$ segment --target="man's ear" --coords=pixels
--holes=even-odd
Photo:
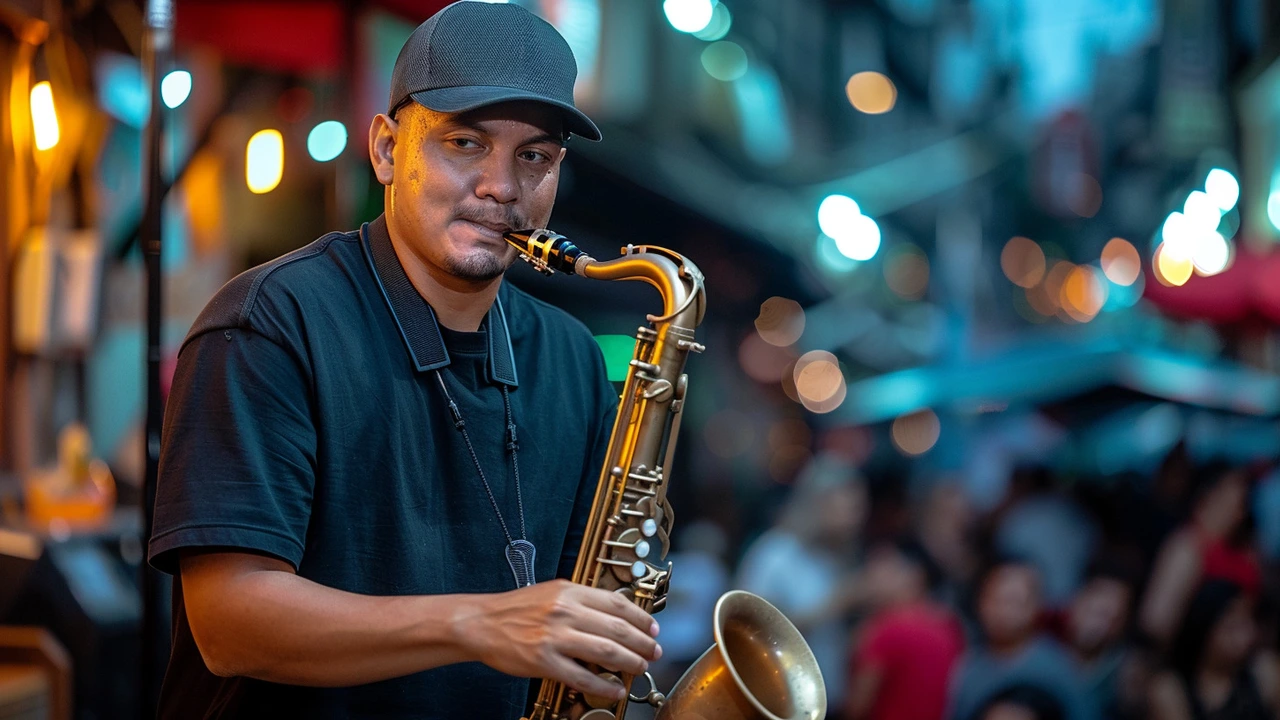
[[[384,114],[377,114],[372,122],[369,131],[369,154],[371,163],[378,181],[385,186],[391,186],[394,173],[394,151],[399,129],[399,123],[388,115]]]

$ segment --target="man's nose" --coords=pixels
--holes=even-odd
[[[517,171],[514,160],[510,161],[501,158],[495,155],[487,159],[481,170],[475,192],[478,198],[491,199],[501,204],[508,204],[516,201],[519,196],[518,188]]]

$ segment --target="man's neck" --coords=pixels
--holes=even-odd
[[[503,275],[486,282],[480,283],[460,279],[424,262],[392,234],[392,246],[407,277],[416,290],[433,309],[439,323],[449,329],[462,332],[475,332],[492,306],[502,283]]]

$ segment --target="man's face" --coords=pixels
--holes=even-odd
[[[503,233],[512,230],[547,227],[557,192],[560,164],[564,155],[562,121],[557,111],[539,103],[511,102],[457,114],[438,113],[411,104],[398,112],[398,121],[375,120],[372,135],[387,131],[395,138],[389,164],[373,158],[380,182],[389,185],[388,218],[395,235],[438,280],[446,275],[470,283],[485,283],[501,275],[516,258],[516,251],[503,240]]]
[[[979,600],[979,616],[988,640],[995,646],[1019,643],[1033,632],[1040,608],[1039,581],[1035,570],[1029,566],[1010,564],[994,570],[983,585]]]
[[[1090,581],[1079,591],[1072,601],[1068,616],[1068,625],[1071,644],[1084,653],[1092,653],[1115,641],[1121,636],[1127,619],[1131,597],[1130,587],[1119,580],[1100,577]]]

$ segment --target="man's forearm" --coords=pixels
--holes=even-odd
[[[453,633],[453,612],[479,601],[479,597],[454,595],[432,596],[373,597],[336,590],[285,572],[263,570],[236,577],[222,592],[218,601],[199,607],[198,618],[189,618],[198,645],[211,671],[224,676],[238,675],[279,683],[312,686],[348,686],[384,680],[448,664],[473,660]]]

